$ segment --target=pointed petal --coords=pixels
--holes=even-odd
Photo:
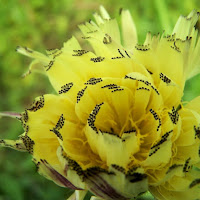
[[[121,15],[122,30],[123,42],[123,46],[128,50],[132,52],[132,51],[137,43],[138,39],[137,41],[137,34],[136,27],[133,20],[131,15],[129,11],[127,10],[122,10]]]
[[[73,104],[65,97],[53,95],[44,95],[44,96],[36,98],[34,102],[31,107],[26,110],[22,115],[22,121],[24,125],[26,131],[25,136],[29,137],[35,144],[33,146],[33,155],[36,160],[45,159],[52,165],[55,161],[55,165],[58,160],[56,155],[57,149],[59,145],[59,140],[61,136],[54,130],[58,122],[62,115],[64,116],[63,119],[75,121],[77,117],[73,113]],[[48,144],[53,144],[51,145]]]
[[[105,23],[104,24],[100,26],[101,30],[106,34],[107,34],[119,45],[121,45],[120,32],[118,24],[116,19],[110,19],[112,20],[105,21]]]
[[[54,178],[57,172],[63,176],[64,176],[64,169],[60,163],[59,159],[57,155],[57,150],[60,145],[60,141],[62,141],[62,136],[60,133],[60,129],[62,129],[63,123],[68,120],[74,122],[76,121],[76,117],[73,113],[74,105],[65,97],[53,95],[45,95],[42,97],[40,97],[35,100],[35,103],[22,114],[22,121],[26,132],[21,137],[26,148],[28,152],[32,154],[35,160],[42,163],[41,166],[44,167],[40,169],[45,173],[45,169],[52,168],[56,171],[55,174],[50,173],[49,175],[47,174],[49,178]],[[41,160],[45,160],[45,162],[41,162]]]
[[[198,32],[196,30],[196,32],[193,36],[192,34],[193,39],[192,37],[191,41],[192,39],[191,44],[189,51],[187,53],[189,54],[188,59],[184,62],[186,62],[185,69],[186,78],[189,79],[196,75],[200,73],[200,56],[199,58],[200,50],[200,37],[197,38],[197,36]],[[196,38],[195,36],[196,34]]]
[[[81,188],[85,190],[88,190],[88,188],[85,183],[82,177],[82,170],[80,166],[74,160],[70,159],[64,151],[62,147],[60,146],[57,151],[58,158],[60,162],[62,167],[64,170],[64,174],[70,182],[74,185],[79,188]]]
[[[93,15],[95,20],[98,25],[105,23],[104,22],[104,21],[101,16],[97,13],[94,13]]]
[[[114,42],[119,45],[121,44],[120,33],[119,27],[116,19],[110,19],[110,17],[109,15],[103,6],[100,6],[100,10],[101,16],[100,15],[96,13],[93,15],[97,23],[97,26],[93,21],[92,23],[95,28],[95,24],[96,26],[96,30],[99,26],[100,29],[98,30],[101,31],[105,36],[105,34],[111,37]]]
[[[185,40],[188,38],[192,39],[191,40],[190,44],[187,48],[186,50],[186,54],[184,56],[184,63],[185,63],[184,67],[186,79],[188,79],[194,76],[199,73],[200,73],[200,60],[199,56],[200,50],[200,41],[197,30],[195,30],[195,26],[199,18],[200,13],[195,10],[193,10],[187,17],[183,16],[180,16],[175,26],[172,34],[175,34],[175,37],[180,39]]]
[[[157,37],[153,37],[152,42],[149,46],[137,46],[134,54],[137,60],[144,65],[151,74],[155,85],[158,90],[163,98],[164,102],[167,107],[178,106],[182,96],[185,83],[185,74],[184,67],[185,63],[184,60],[186,56],[185,51],[186,46],[191,42],[188,40],[183,42],[178,40],[176,43],[172,42],[173,40],[164,37],[159,40]],[[174,44],[176,44],[178,49],[180,46],[180,51],[174,49]],[[166,55],[168,55],[167,58],[167,63],[166,60]]]
[[[75,51],[73,50],[80,50],[81,48],[80,44],[79,43],[75,37],[73,36],[72,35],[71,39],[70,39],[66,42],[64,43],[62,51],[71,52],[71,53]]]
[[[108,13],[104,7],[105,6],[100,5],[100,9],[99,7],[101,15],[103,19],[108,20],[110,19],[110,17]]]
[[[199,17],[199,13],[195,10],[193,10],[187,17],[183,16],[180,16],[176,24],[172,33],[172,34],[176,34],[176,38],[181,38],[179,39],[185,40],[187,36],[190,36]]]
[[[101,31],[105,34],[109,35],[112,39],[113,40],[119,45],[121,44],[120,37],[120,33],[118,24],[116,20],[117,19],[110,19],[110,17],[109,15],[103,6],[100,6],[100,10],[101,16],[96,13],[95,12],[94,17]]]
[[[161,73],[160,69],[171,79],[183,89],[184,84],[186,80],[192,77],[200,72],[200,57],[198,56],[200,51],[200,40],[198,36],[198,32],[194,27],[199,17],[199,13],[194,10],[186,17],[181,16],[178,21],[176,25],[172,34],[165,37],[162,37],[159,41],[159,38],[156,39],[155,36],[151,39],[149,32],[146,39],[145,45],[149,45],[145,48],[138,47],[137,50],[143,49],[148,52],[141,53],[136,51],[136,57],[138,57],[138,53],[145,55],[146,53],[146,58],[147,59],[143,58],[139,60],[146,65],[148,62],[148,67],[154,74],[158,69],[160,74]],[[161,57],[168,54],[168,62],[164,64],[159,63],[166,59]],[[176,74],[176,79],[169,71],[173,71],[174,75]],[[167,71],[160,68],[162,65]],[[151,54],[151,50],[153,50],[154,54]],[[179,71],[174,72],[175,68]],[[164,67],[165,64],[169,66]],[[147,63],[145,60],[148,59]],[[157,67],[157,62],[159,64]],[[173,65],[173,69],[171,68]]]
[[[51,82],[51,83],[57,92],[59,92],[60,91],[62,86],[66,86],[65,85],[70,83],[74,84],[75,80],[77,80],[77,82],[81,82],[82,78],[80,75],[80,68],[83,68],[80,64],[81,62],[83,66],[86,59],[90,60],[86,54],[86,58],[85,60],[83,59],[84,55],[80,58],[80,56],[74,56],[76,53],[76,51],[81,51],[81,48],[78,42],[75,37],[73,37],[66,42],[61,50],[57,52],[57,51],[53,53],[53,57],[52,58],[46,66],[46,72]]]
[[[43,54],[33,50],[26,47],[24,47],[18,46],[16,49],[17,52],[29,57],[40,60],[42,62],[45,64],[47,64],[49,62],[49,58]]]
[[[18,139],[20,140],[8,140],[0,139],[0,147],[7,147],[11,148],[15,150],[27,152],[27,150],[22,140]]]
[[[38,171],[41,175],[50,180],[52,180],[58,185],[62,187],[65,187],[75,190],[81,189],[76,187],[71,183],[71,182],[66,179],[66,177],[65,177],[57,171],[45,160],[40,159],[42,160],[38,161],[34,160],[34,161],[36,164],[38,168]]]

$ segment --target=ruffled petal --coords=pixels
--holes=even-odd
[[[194,27],[199,18],[199,13],[195,10],[193,10],[187,17],[185,16],[180,16],[173,30],[172,34],[176,34],[176,37],[182,39],[180,40],[184,40],[187,38],[185,37],[190,37],[192,32],[193,32],[195,28]]]
[[[45,95],[36,99],[30,108],[26,109],[21,118],[23,125],[25,129],[25,134],[21,135],[21,139],[25,146],[27,151],[32,154],[35,161],[41,163],[41,170],[40,168],[41,173],[46,175],[46,176],[56,182],[53,178],[59,176],[59,177],[64,176],[64,170],[61,166],[60,162],[57,155],[57,150],[62,140],[62,135],[60,134],[60,130],[62,127],[65,120],[75,123],[77,119],[74,110],[74,105],[68,99],[61,96],[51,95]],[[56,173],[52,173],[53,170]]]
[[[195,29],[195,26],[199,18],[199,12],[198,12],[195,10],[193,10],[187,17],[183,16],[180,16],[175,26],[172,34],[174,34],[176,38],[180,38],[182,40],[187,40],[187,38],[190,38],[190,43],[187,48],[186,46],[186,51],[184,57],[184,70],[186,78],[187,79],[188,79],[194,76],[200,72],[200,60],[199,56],[200,50],[200,40],[198,34],[198,30]]]
[[[134,51],[135,58],[139,60],[139,62],[143,64],[151,73],[153,77],[155,82],[158,83],[161,81],[161,73],[168,78],[169,83],[173,82],[175,84],[182,89],[185,83],[185,81],[183,75],[183,54],[175,49],[174,44],[173,37],[171,41],[170,38],[164,37],[162,37],[159,41],[159,35],[157,40],[155,35],[148,45],[144,46],[136,46],[136,48]],[[182,44],[179,40],[177,45],[179,48],[178,44],[182,45]],[[189,41],[184,42],[188,44]],[[167,56],[167,63],[166,60],[166,54]],[[185,48],[181,48],[182,51]]]
[[[177,140],[176,141],[176,145],[179,146],[183,146],[194,145],[197,141],[197,137],[200,137],[200,136],[197,135],[197,131],[200,121],[200,116],[196,111],[185,108],[179,112],[179,113],[182,120],[182,124],[181,133]],[[187,106],[185,107],[189,107],[191,106]]]
[[[164,185],[159,186],[155,187],[150,187],[149,189],[152,194],[158,199],[166,200],[171,199],[176,200],[185,199],[192,200],[196,200],[200,198],[199,187],[199,183],[200,177],[199,173],[194,170],[193,173],[191,173],[181,178],[179,177],[173,177],[175,178],[171,180],[171,182]]]
[[[114,200],[121,199],[119,200],[125,199],[123,200],[136,197],[140,194],[146,192],[148,188],[147,176],[144,174],[143,170],[139,168],[131,170],[125,174],[125,170],[121,167],[116,165],[111,166],[108,171],[97,167],[85,169],[84,171],[77,163],[66,156],[64,156],[64,153],[61,148],[61,159],[66,167],[66,172],[68,177],[74,182],[78,181],[79,184],[86,184],[88,189],[93,193],[98,196],[104,199]]]

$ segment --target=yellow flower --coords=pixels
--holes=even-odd
[[[199,185],[200,181],[200,174],[198,170],[200,166],[200,96],[186,104],[181,101],[186,80],[200,72],[200,40],[198,36],[198,32],[194,27],[199,17],[199,12],[193,11],[186,17],[180,16],[171,35],[158,35],[152,36],[149,32],[143,45],[138,45],[135,25],[128,10],[122,10],[121,17],[121,34],[116,20],[111,18],[104,8],[100,7],[101,15],[94,14],[95,21],[86,22],[78,27],[84,35],[83,39],[89,41],[94,51],[83,50],[74,36],[65,43],[62,49],[48,50],[46,56],[27,48],[18,47],[17,51],[33,58],[30,68],[33,69],[38,63],[45,68],[47,74],[58,95],[47,94],[35,99],[34,103],[21,114],[21,120],[25,131],[16,141],[0,140],[1,146],[6,146],[31,153],[40,173],[60,186],[67,187],[77,190],[89,190],[99,198],[114,200],[122,200],[133,198],[149,190],[158,199],[189,199],[200,199]],[[78,199],[82,199],[85,192],[75,193]]]

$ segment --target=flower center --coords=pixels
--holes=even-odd
[[[76,108],[76,113],[80,120],[84,124],[84,132],[88,143],[93,153],[99,156],[101,160],[105,163],[108,168],[111,164],[116,164],[125,168],[125,169],[129,168],[130,162],[135,164],[147,158],[150,147],[155,139],[155,133],[160,131],[161,122],[157,113],[162,103],[162,99],[154,86],[144,75],[137,73],[132,73],[121,79],[117,78],[104,78],[95,84],[89,84],[82,90],[78,94]]]

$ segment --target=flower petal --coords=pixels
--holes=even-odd
[[[43,54],[33,50],[29,48],[25,47],[18,46],[16,49],[17,52],[29,57],[32,58],[42,61],[44,64],[49,62],[49,58]]]
[[[84,181],[82,177],[82,170],[80,166],[73,160],[69,158],[63,148],[60,146],[57,151],[58,158],[62,167],[64,170],[64,174],[71,183],[77,187],[80,188],[87,190],[88,190],[88,188]]]
[[[130,174],[124,174],[124,172],[120,170],[121,168],[116,167],[113,165],[109,170],[108,172],[99,170],[98,168],[88,169],[85,173],[85,182],[87,183],[90,190],[92,192],[98,196],[102,197],[103,199],[114,200],[124,200],[137,197],[138,195],[147,191],[148,187],[147,179],[146,175],[142,173],[139,169],[134,171]]]
[[[137,43],[137,34],[136,27],[133,20],[131,15],[129,11],[123,9],[121,13],[121,19],[123,42],[123,46],[132,53],[133,48],[134,48]]]
[[[144,161],[142,165],[146,168],[156,169],[154,168],[160,166],[165,166],[170,160],[172,154],[171,150],[172,146],[172,142],[169,140],[170,141],[165,142],[157,147],[153,148],[150,152],[149,157]],[[163,159],[160,159],[161,158]]]
[[[194,145],[197,141],[197,137],[200,137],[200,136],[197,135],[197,132],[195,132],[195,128],[197,131],[200,121],[200,116],[197,112],[184,108],[186,109],[182,109],[179,113],[182,121],[181,133],[177,140],[176,141],[176,145],[179,146],[185,146]]]
[[[101,4],[99,9],[101,14],[101,15],[103,19],[110,20],[110,17],[108,13],[105,8],[104,8]]]
[[[180,49],[180,51],[185,49],[184,48],[185,43],[189,42],[188,40],[184,43],[180,42],[182,41],[177,41],[177,45],[176,43],[172,42],[174,37],[170,36],[169,37],[169,38],[165,37],[161,37],[160,41],[157,44],[156,40],[152,40],[152,43],[145,47],[146,46],[137,46],[135,51],[134,52],[136,59],[137,59],[145,66],[146,66],[149,71],[152,72],[155,82],[159,81],[160,77],[160,73],[164,74],[165,75],[180,87],[183,88],[184,84],[183,73],[183,54],[176,49],[174,48],[174,44],[181,47],[183,46],[184,47]],[[166,56],[167,54],[168,62],[164,62],[166,61]],[[157,45],[153,44],[156,43]]]
[[[26,147],[27,151],[33,154],[34,159],[38,160],[38,161],[42,160],[46,160],[55,170],[62,174],[63,170],[60,165],[57,155],[57,150],[60,145],[59,141],[62,139],[62,135],[60,133],[57,129],[61,129],[62,127],[61,123],[63,123],[60,118],[64,115],[63,120],[65,119],[74,122],[76,121],[76,117],[73,111],[74,108],[72,103],[65,97],[53,95],[45,95],[37,98],[31,107],[26,110],[22,115],[22,121],[25,129],[25,133],[20,137]]]
[[[83,170],[77,163],[66,156],[61,148],[59,149],[60,155],[60,159],[64,162],[62,162],[66,168],[66,172],[67,176],[72,183],[77,182],[82,185],[81,189],[82,188],[86,188],[96,195],[104,199],[113,200],[123,200],[136,197],[140,194],[147,191],[148,187],[147,177],[141,168],[131,170],[126,173],[123,168],[116,165],[112,165],[108,171],[97,167],[90,168]],[[87,185],[84,187],[83,184]]]
[[[195,25],[198,20],[199,16],[199,13],[195,10],[193,10],[187,17],[183,16],[180,16],[176,24],[172,33],[172,34],[176,34],[176,37],[181,39],[184,40],[185,40],[187,36],[191,36],[192,31],[193,33],[194,27]]]
[[[27,150],[22,140],[18,139],[20,140],[6,140],[0,139],[0,147],[7,147],[20,151],[24,151],[26,152]]]
[[[186,79],[188,79],[194,76],[199,73],[200,73],[200,60],[199,56],[200,50],[200,40],[198,36],[198,32],[199,31],[195,30],[195,26],[199,18],[199,12],[198,12],[195,10],[193,10],[187,17],[184,16],[180,16],[175,26],[172,34],[176,34],[175,35],[176,38],[180,38],[182,40],[186,40],[186,38],[190,38],[191,40],[190,44],[186,52],[184,60],[185,66],[184,64],[184,69],[186,77]]]
[[[188,174],[181,178],[175,176],[169,183],[155,187],[149,187],[150,191],[156,198],[166,200],[171,199],[175,200],[186,199],[191,200],[195,200],[200,198],[199,187],[198,181],[200,177],[198,172],[194,170],[193,169],[193,173]]]
[[[95,12],[94,17],[97,23],[101,30],[104,34],[109,34],[107,35],[111,36],[112,40],[113,40],[118,44],[120,45],[121,44],[120,37],[120,33],[118,24],[116,20],[117,19],[110,19],[110,17],[107,12],[103,6],[100,6],[100,10],[101,16],[96,13]]]
[[[66,187],[74,190],[80,190],[80,188],[78,188],[71,183],[71,182],[66,179],[66,177],[65,177],[57,171],[45,160],[40,159],[40,161],[38,161],[34,160],[34,161],[36,164],[38,168],[38,171],[40,174],[48,179],[52,180],[58,185],[62,187]]]
[[[87,139],[83,133],[84,129],[85,129],[83,125],[77,124],[75,124],[66,120],[64,124],[64,125],[60,131],[60,133],[62,136],[62,141],[60,141],[60,145],[61,144],[63,149],[68,156],[72,159],[77,161],[80,166],[84,169],[90,167],[98,166],[102,166],[103,164],[103,160],[102,162],[99,156],[94,153],[91,149],[88,143]]]
[[[199,107],[200,103],[200,96],[199,96],[195,98],[189,102],[188,103],[185,107],[189,109],[193,110],[199,114],[200,114],[200,105]]]
[[[93,152],[94,152],[99,155],[101,159],[105,162],[106,162],[107,167],[114,163],[123,167],[126,168],[129,163],[131,160],[132,155],[134,155],[139,149],[138,139],[137,138],[134,132],[127,135],[122,138],[117,137],[117,135],[101,132],[96,133],[91,127],[87,126],[86,131],[86,135],[91,148],[92,148]]]
[[[87,21],[85,24],[83,24],[79,25],[79,27],[84,36],[84,40],[85,38],[91,45],[95,52],[96,56],[111,57],[117,56],[118,54],[117,49],[122,48],[122,47],[118,40],[120,40],[119,37],[120,35],[116,34],[120,31],[116,32],[114,32],[117,26],[118,29],[118,25],[116,21],[117,20],[110,20],[108,21],[107,21],[99,27],[92,21],[88,23]]]

